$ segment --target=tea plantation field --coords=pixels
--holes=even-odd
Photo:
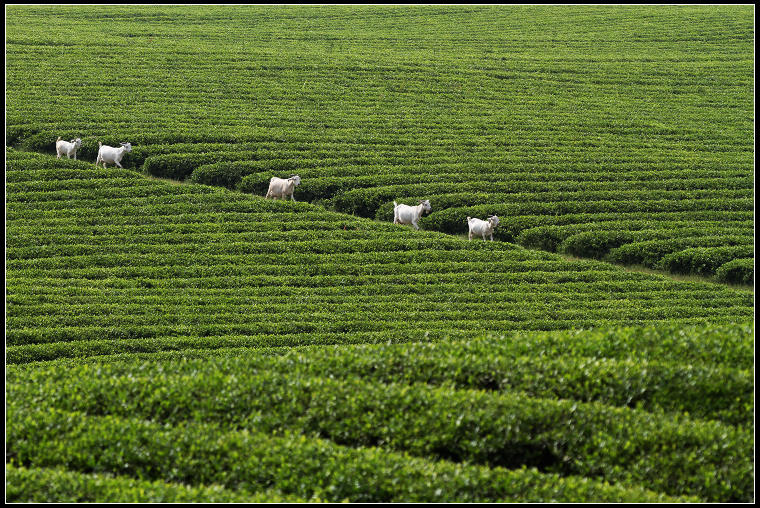
[[[295,199],[320,202],[339,211],[390,220],[392,200],[430,199],[434,211],[421,226],[448,233],[466,233],[466,216],[504,216],[497,238],[542,249],[742,283],[753,281],[753,220],[754,88],[753,11],[751,6],[615,7],[345,7],[215,8],[115,7],[92,13],[73,7],[11,8],[7,21],[7,143],[52,152],[56,137],[83,138],[82,157],[94,161],[97,143],[131,142],[136,148],[126,163],[155,175],[232,188],[264,195],[269,177],[299,173],[303,180]]]
[[[626,7],[398,6],[97,6],[8,6],[6,21],[6,500],[49,502],[729,502],[754,502],[754,292],[754,217],[753,8],[740,6]],[[392,223],[392,202],[429,198],[433,209],[417,230]],[[465,217],[497,213],[502,220],[494,242],[467,241]],[[301,175],[294,202],[263,199],[270,176]],[[99,143],[132,143],[121,168],[93,166]],[[83,139],[77,160],[55,158],[56,137]],[[645,274],[619,265],[658,268],[663,275]],[[675,280],[666,272],[700,275],[703,279]]]

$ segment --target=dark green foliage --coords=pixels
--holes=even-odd
[[[536,248],[550,252],[556,252],[558,247],[567,237],[572,236],[573,232],[560,226],[541,226],[530,228],[523,230],[515,240],[522,245],[529,247]]]
[[[749,236],[701,236],[693,238],[679,238],[636,241],[610,250],[605,259],[614,262],[625,264],[638,264],[651,268],[673,269],[674,273],[699,273],[703,275],[712,275],[719,265],[708,268],[699,272],[692,272],[689,266],[680,266],[676,259],[684,259],[683,255],[677,254],[681,251],[691,251],[688,246],[716,247],[727,253],[732,253],[738,255],[743,252],[752,253],[753,238]],[[735,246],[722,249],[722,246]]]
[[[635,237],[632,233],[625,231],[588,231],[590,232],[579,233],[568,237],[557,247],[557,251],[562,253],[574,255],[580,257],[588,257],[596,259],[602,259],[611,249],[632,241]]]
[[[268,190],[270,180],[275,175],[271,173],[253,173],[242,177],[237,186],[237,190],[254,195],[265,196]],[[297,194],[299,189],[295,189]]]
[[[190,176],[197,167],[223,161],[247,160],[254,156],[256,152],[246,151],[232,151],[228,152],[194,153],[174,153],[163,155],[157,155],[149,157],[144,161],[143,170],[153,176],[178,180],[184,180]]]
[[[754,284],[754,258],[746,258],[744,259],[736,259],[723,264],[716,271],[716,278],[722,281],[737,284]]]
[[[687,249],[667,255],[659,263],[663,268],[674,273],[704,275],[714,275],[723,264],[736,259],[746,258],[754,254],[754,245],[745,245],[726,247],[698,247]]]
[[[20,141],[30,138],[38,133],[39,133],[40,127],[34,124],[16,124],[10,126],[6,125],[6,147],[14,147],[18,145]]]

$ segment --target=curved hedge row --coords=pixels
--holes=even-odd
[[[743,259],[735,259],[725,263],[716,270],[716,277],[723,282],[742,284],[754,284],[754,258],[745,258]]]
[[[195,153],[172,153],[164,155],[156,155],[146,158],[142,167],[145,172],[153,176],[185,181],[190,176],[197,167],[221,161],[233,160],[231,161],[249,159],[254,156],[256,152],[246,151],[229,151],[227,152]]]
[[[581,257],[588,257],[598,259],[605,259],[610,254],[609,258],[618,261],[621,250],[617,250],[612,254],[613,250],[625,245],[630,249],[634,249],[638,245],[657,246],[659,252],[664,254],[670,249],[676,250],[685,246],[717,246],[721,248],[735,247],[740,250],[745,250],[755,242],[752,235],[742,236],[730,235],[708,236],[690,236],[674,239],[669,238],[657,240],[637,241],[643,236],[624,231],[616,231],[590,231],[569,236],[558,245],[557,252],[571,254]],[[669,255],[664,255],[658,260],[648,260],[652,267],[662,267],[674,273],[684,273],[668,263]],[[702,275],[713,275],[715,267],[709,267],[701,272]],[[738,251],[729,249],[723,251],[734,253]]]
[[[106,474],[75,472],[60,468],[27,468],[6,464],[6,501],[14,503],[86,503],[90,502],[111,503],[169,503],[192,502],[231,503],[293,503],[320,502],[315,498],[307,500],[295,496],[283,495],[276,491],[265,491],[249,493],[241,489],[232,490],[217,486],[189,486],[182,483],[172,483],[159,480],[146,480],[127,478]]]
[[[699,247],[691,248],[670,254],[662,258],[660,265],[673,273],[704,275],[713,274],[724,264],[734,260],[747,258],[754,255],[754,244],[747,241],[748,245],[713,247]]]
[[[559,245],[568,238],[577,234],[586,233],[596,231],[603,239],[605,235],[617,235],[630,234],[632,241],[638,242],[702,236],[716,236],[730,232],[746,236],[754,231],[754,221],[735,221],[733,227],[728,229],[723,222],[715,221],[702,221],[701,226],[695,227],[691,221],[683,221],[661,222],[649,220],[641,220],[619,221],[612,220],[604,222],[592,222],[559,226],[540,226],[523,230],[516,239],[518,243],[527,247],[533,247],[552,252],[556,252]]]

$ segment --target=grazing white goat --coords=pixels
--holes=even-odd
[[[81,147],[81,139],[77,138],[70,141],[65,141],[59,136],[56,142],[56,147],[57,157],[59,160],[64,153],[70,159],[73,154],[75,160],[77,159],[76,154],[77,150]]]
[[[265,198],[273,197],[271,198],[276,199],[279,197],[284,200],[289,195],[292,201],[295,201],[294,196],[294,188],[301,183],[300,176],[295,175],[285,179],[273,177],[270,180],[268,191]]]
[[[499,223],[499,218],[495,215],[489,217],[486,221],[476,218],[467,217],[469,228],[469,233],[468,237],[471,241],[473,234],[481,235],[484,241],[486,240],[486,235],[490,235],[491,242],[493,239],[493,231]]]
[[[413,206],[402,204],[398,204],[394,200],[394,219],[393,223],[406,224],[411,224],[415,229],[419,230],[418,221],[424,212],[430,213],[432,210],[429,200],[421,200],[417,206]]]
[[[95,165],[97,167],[99,163],[102,163],[105,170],[106,166],[106,163],[115,163],[119,168],[123,168],[120,163],[123,157],[126,152],[131,152],[131,143],[119,143],[123,146],[116,148],[107,145],[103,145],[99,141],[99,149]]]

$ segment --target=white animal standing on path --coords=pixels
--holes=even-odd
[[[106,166],[106,163],[115,163],[119,168],[123,168],[120,163],[125,153],[131,151],[131,143],[119,143],[123,146],[116,148],[107,145],[103,145],[99,141],[99,150],[95,164],[97,168],[99,163],[102,163],[105,170]]]
[[[70,141],[65,141],[59,136],[56,142],[56,147],[57,157],[59,160],[64,153],[70,159],[73,154],[74,160],[77,160],[76,154],[78,149],[81,147],[81,139],[77,138]]]
[[[276,199],[279,197],[284,200],[289,195],[292,201],[295,201],[294,196],[294,188],[301,183],[300,175],[295,175],[285,179],[274,177],[270,179],[269,187],[265,198],[271,198]]]
[[[473,234],[481,235],[484,241],[486,240],[486,235],[490,235],[491,242],[493,239],[493,231],[499,223],[499,218],[495,215],[489,217],[486,221],[476,218],[467,217],[469,228],[469,233],[468,238],[471,242]]]
[[[424,212],[430,213],[432,210],[429,200],[421,200],[417,206],[413,206],[402,204],[398,204],[394,200],[394,224],[410,224],[417,230],[419,230],[418,221]]]

